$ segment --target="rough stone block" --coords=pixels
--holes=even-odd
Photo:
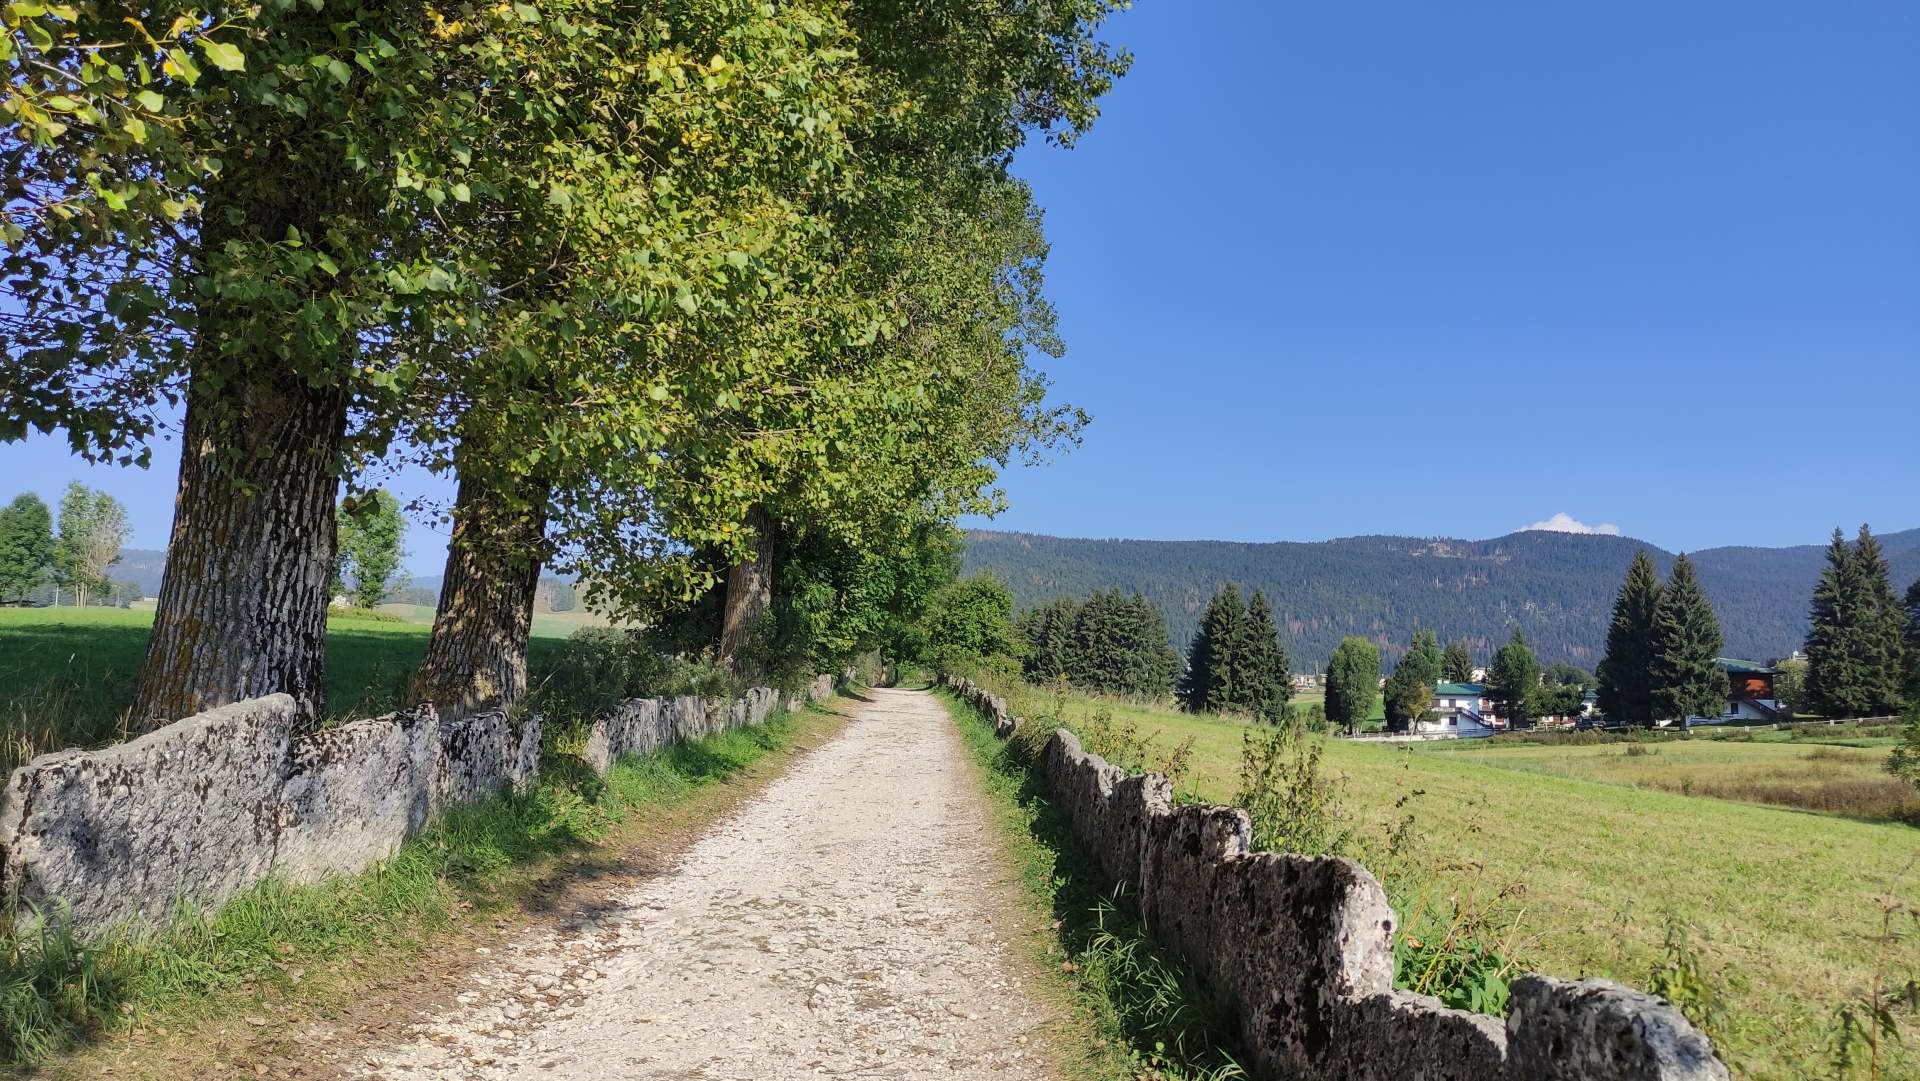
[[[1726,1066],[1715,1057],[1710,1040],[1664,1000],[1602,979],[1568,980],[1529,974],[1513,981],[1507,1023],[1511,1078],[1553,1077],[1559,1081],[1725,1081],[1731,1076]]]
[[[1438,999],[1402,990],[1371,995],[1346,1005],[1327,1070],[1330,1075],[1360,1081],[1492,1081],[1506,1076],[1507,1034],[1502,1019],[1445,1007]]]
[[[510,786],[522,784],[531,774],[526,730],[517,731],[502,711],[488,710],[439,723],[439,743],[433,780],[430,789],[430,814],[446,807],[490,796]],[[539,730],[531,719],[525,728],[532,728],[531,765],[537,769]]]
[[[438,744],[438,722],[431,708],[355,722],[294,742],[291,767],[280,794],[277,839],[273,869],[292,881],[309,881],[331,874],[354,872],[397,851],[404,839],[426,823]]]
[[[272,866],[280,790],[296,720],[296,704],[288,695],[273,695],[211,710],[173,723],[127,743],[94,751],[68,750],[41,756],[14,771],[0,802],[0,843],[6,855],[0,882],[30,904],[49,908],[64,900],[77,927],[91,929],[138,917],[162,920],[180,898],[211,906],[234,896],[265,875]]]

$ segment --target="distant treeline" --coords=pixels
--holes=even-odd
[[[1483,542],[1377,536],[1308,543],[1165,542],[1075,539],[975,531],[967,536],[966,571],[993,573],[1007,583],[1019,609],[1110,589],[1141,595],[1162,613],[1176,649],[1189,644],[1213,595],[1227,582],[1267,594],[1296,669],[1320,672],[1343,637],[1356,634],[1378,645],[1391,661],[1405,651],[1416,629],[1433,629],[1443,641],[1464,640],[1479,657],[1489,657],[1519,629],[1547,664],[1563,660],[1591,670],[1603,653],[1613,597],[1635,552],[1645,548],[1662,576],[1672,571],[1674,555],[1625,537],[1526,532]],[[1809,545],[1777,549],[1734,547],[1700,550],[1690,556],[1734,655],[1764,660],[1798,650],[1807,639],[1808,599],[1825,565],[1825,548]],[[1920,529],[1881,537],[1896,582],[1920,578]]]

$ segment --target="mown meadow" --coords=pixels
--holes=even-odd
[[[9,770],[36,754],[67,747],[93,747],[125,738],[124,717],[146,650],[153,612],[110,608],[0,608],[0,768]],[[346,616],[330,619],[326,658],[328,715],[335,720],[390,711],[426,650],[428,626],[419,622]],[[575,620],[536,619],[528,653],[533,666],[557,655],[567,635],[579,625]]]
[[[1739,1076],[1768,1080],[1830,1075],[1839,1015],[1866,994],[1876,973],[1895,983],[1920,972],[1920,939],[1910,911],[1920,904],[1920,831],[1907,824],[1713,798],[1743,778],[1798,784],[1832,772],[1871,781],[1885,752],[1856,733],[1838,734],[1834,745],[1780,733],[1769,740],[1671,740],[1554,746],[1532,743],[1389,745],[1326,740],[1320,767],[1337,781],[1339,816],[1367,853],[1394,848],[1406,865],[1384,875],[1391,894],[1418,893],[1421,905],[1457,913],[1456,928],[1523,967],[1558,975],[1607,977],[1636,987],[1673,986],[1676,973],[1696,968],[1705,987],[1709,1026]],[[1153,741],[1144,760],[1174,764],[1189,798],[1231,803],[1241,787],[1243,739],[1261,732],[1244,721],[1029,689],[1016,704],[1028,717],[1058,717],[1077,729],[1132,727]],[[1920,1038],[1909,1031],[1903,1047],[1882,1050],[1880,1077],[1920,1076]]]

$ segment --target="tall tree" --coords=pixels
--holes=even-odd
[[[1655,615],[1655,630],[1650,668],[1654,715],[1660,719],[1683,720],[1691,716],[1718,717],[1726,712],[1729,691],[1728,676],[1716,659],[1725,645],[1717,617],[1699,583],[1691,561],[1683,554],[1678,557],[1662,592]]]
[[[1328,720],[1345,728],[1349,733],[1354,732],[1370,713],[1380,682],[1380,652],[1373,643],[1363,638],[1349,635],[1341,641],[1331,657],[1325,677],[1325,712]]]
[[[1069,673],[1069,645],[1079,606],[1073,599],[1061,598],[1022,613],[1016,623],[1024,642],[1023,668],[1026,679],[1037,684],[1047,684]]]
[[[1805,691],[1811,709],[1829,717],[1866,716],[1897,712],[1903,697],[1902,678],[1907,615],[1893,591],[1885,557],[1869,529],[1863,524],[1857,542],[1850,546],[1837,528],[1828,547],[1828,563],[1814,592],[1806,650],[1808,661]]]
[[[1443,658],[1434,631],[1420,631],[1415,635],[1410,648],[1397,664],[1383,691],[1387,729],[1394,731],[1405,731],[1428,710],[1433,701],[1436,683],[1440,680]]]
[[[1905,688],[1909,704],[1920,710],[1920,579],[1916,579],[1907,589],[1904,599],[1906,625],[1905,632],[1906,671]]]
[[[1441,657],[1441,676],[1446,681],[1460,683],[1473,682],[1474,659],[1470,648],[1464,641],[1454,640],[1447,645]]]
[[[355,607],[372,608],[403,583],[397,577],[404,554],[402,546],[406,522],[396,497],[382,488],[351,496],[343,501],[337,512],[338,539],[334,589],[336,593],[349,596]]]
[[[1240,699],[1233,679],[1244,642],[1247,614],[1245,604],[1236,585],[1229,583],[1218,590],[1209,608],[1189,661],[1190,701],[1195,711],[1222,712],[1238,707]]]
[[[22,493],[0,511],[0,604],[16,604],[24,602],[28,595],[45,583],[51,572],[55,546],[50,509],[34,493]]]
[[[1662,593],[1658,572],[1644,549],[1636,552],[1616,597],[1606,639],[1605,652],[1597,672],[1597,707],[1612,723],[1647,726],[1655,720],[1652,669],[1656,616]]]
[[[1827,549],[1827,563],[1813,592],[1806,645],[1807,669],[1804,690],[1808,705],[1814,711],[1830,717],[1860,715],[1864,710],[1863,675],[1859,671],[1859,650],[1855,641],[1857,598],[1860,594],[1859,575],[1852,550],[1840,529],[1835,528]]]
[[[1012,627],[1012,599],[1005,586],[989,575],[976,575],[947,584],[932,596],[923,620],[930,651],[936,667],[949,671],[963,671],[981,664],[1017,658],[1019,643]]]
[[[129,531],[125,506],[106,492],[95,492],[91,526],[83,551],[86,570],[94,589],[103,593],[112,586],[110,569],[119,562]]]
[[[1907,613],[1900,597],[1896,594],[1884,550],[1865,523],[1860,528],[1854,547],[1855,564],[1860,583],[1859,614],[1862,673],[1867,712],[1876,715],[1890,715],[1900,712],[1905,696],[1904,690]]]
[[[1279,723],[1286,719],[1292,694],[1290,662],[1280,638],[1272,607],[1263,591],[1255,590],[1248,605],[1246,622],[1242,636],[1242,647],[1235,659],[1233,680],[1237,707],[1268,723]]]
[[[61,500],[58,531],[53,558],[56,585],[74,591],[77,605],[84,607],[89,603],[89,596],[110,584],[109,569],[118,559],[127,531],[124,507],[110,495],[90,489],[78,482],[72,482]]]
[[[1531,711],[1540,681],[1541,668],[1523,633],[1516,629],[1511,639],[1496,652],[1488,673],[1487,694],[1495,713],[1516,729],[1530,726],[1533,715]]]

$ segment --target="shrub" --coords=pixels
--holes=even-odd
[[[531,674],[532,689],[525,708],[545,715],[550,730],[563,735],[605,715],[627,699],[639,697],[693,695],[704,697],[728,697],[738,693],[737,680],[728,672],[706,661],[666,656],[651,648],[643,636],[633,631],[589,626],[572,634],[558,655]]]
[[[1251,729],[1243,734],[1241,781],[1233,802],[1247,810],[1253,819],[1253,841],[1255,849],[1313,856],[1344,854],[1354,838],[1341,810],[1338,781],[1322,772],[1323,737],[1309,736],[1303,725],[1287,724],[1271,731],[1258,733]]]

